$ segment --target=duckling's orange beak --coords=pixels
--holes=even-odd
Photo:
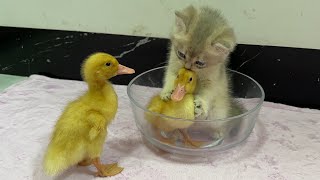
[[[120,64],[119,63],[118,68],[117,75],[126,74],[131,74],[135,73],[135,70],[131,68],[124,66]]]
[[[174,90],[171,96],[171,100],[175,101],[176,102],[181,101],[184,97],[186,93],[185,86],[183,85],[178,84],[176,88]]]

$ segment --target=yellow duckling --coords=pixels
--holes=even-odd
[[[196,74],[192,71],[183,68],[179,70],[177,78],[175,80],[174,90],[171,96],[171,100],[165,101],[161,99],[159,95],[153,97],[148,105],[148,110],[154,112],[168,116],[178,118],[187,119],[189,120],[180,120],[170,119],[163,117],[154,115],[150,113],[146,113],[146,118],[153,126],[156,130],[157,135],[162,141],[166,141],[159,133],[159,131],[170,132],[174,131],[178,129],[185,139],[185,142],[190,144],[194,146],[198,146],[193,143],[185,131],[181,130],[187,128],[192,125],[195,118],[194,111],[194,97],[193,93],[195,89],[197,81]],[[169,140],[168,144],[169,143],[173,143],[173,140]]]
[[[133,74],[134,70],[119,64],[117,60],[111,55],[104,53],[95,53],[88,57],[84,62],[82,66],[82,76],[88,85],[88,91],[81,96],[76,100],[68,104],[56,124],[52,135],[50,144],[48,145],[43,164],[45,173],[53,176],[58,174],[70,167],[77,164],[85,166],[93,164],[98,171],[96,175],[103,176],[112,176],[121,172],[124,168],[118,167],[117,163],[104,165],[100,163],[100,158],[107,133],[107,125],[114,119],[118,106],[117,96],[113,88],[111,83],[107,80],[117,75],[124,74]]]

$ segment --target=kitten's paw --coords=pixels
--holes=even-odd
[[[201,102],[199,100],[195,100],[194,103],[194,109],[195,117],[198,117],[202,115],[203,114],[202,105],[201,107]]]
[[[160,98],[165,101],[167,101],[171,99],[171,94],[173,93],[173,89],[172,91],[167,92],[169,91],[162,91],[160,94]]]
[[[217,132],[213,132],[212,137],[212,143],[208,146],[217,146],[221,144],[224,140],[225,137],[223,133],[218,131]]]
[[[224,134],[223,131],[216,130],[212,135],[212,138],[216,140],[223,139],[224,138]]]
[[[194,107],[195,117],[197,118],[206,119],[208,115],[208,110],[206,104],[200,97],[196,97],[194,101]]]

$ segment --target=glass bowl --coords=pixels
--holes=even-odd
[[[254,127],[263,102],[265,97],[263,89],[255,80],[248,76],[239,72],[232,70],[228,70],[231,80],[233,100],[233,104],[240,106],[242,110],[230,117],[223,119],[211,119],[201,120],[183,119],[166,116],[165,115],[149,111],[147,107],[152,97],[160,93],[163,83],[165,68],[164,66],[149,70],[138,75],[130,82],[127,88],[127,93],[129,97],[136,125],[145,139],[154,146],[168,152],[184,155],[202,155],[207,152],[224,150],[235,146],[247,139]],[[157,129],[147,118],[154,117],[162,118],[163,122],[172,122],[189,124],[186,129],[176,129],[170,132]],[[218,136],[215,130],[218,125],[225,128],[223,135]],[[186,141],[187,136],[191,141]]]

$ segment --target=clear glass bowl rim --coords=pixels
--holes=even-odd
[[[261,85],[255,80],[249,76],[247,75],[234,70],[228,69],[227,70],[233,73],[239,74],[246,77],[247,78],[254,82],[261,92],[261,96],[257,105],[244,113],[240,114],[239,115],[226,118],[218,119],[210,120],[212,119],[204,119],[206,120],[200,119],[196,121],[198,122],[204,122],[223,121],[229,121],[235,119],[241,118],[250,114],[261,108],[265,98],[265,93]],[[152,71],[154,71],[160,69],[164,69],[168,66],[162,66],[160,67],[153,68],[151,69],[146,71],[139,74],[130,81],[127,87],[127,94],[131,102],[136,106],[141,109],[145,112],[147,112],[156,116],[160,116],[160,117],[169,119],[187,121],[195,121],[190,119],[177,118],[169,116],[164,115],[159,113],[157,113],[150,111],[136,101],[132,96],[131,91],[130,92],[131,87],[136,80],[142,76]]]

